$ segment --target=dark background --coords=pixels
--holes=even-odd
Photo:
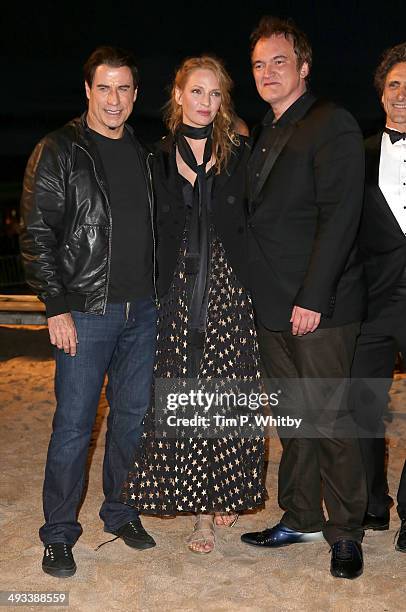
[[[131,121],[141,139],[152,142],[165,133],[160,117],[175,69],[185,56],[211,52],[223,58],[235,84],[234,99],[237,112],[252,127],[265,113],[267,106],[258,98],[250,71],[249,50],[249,35],[263,13],[292,17],[309,36],[314,52],[311,86],[317,94],[337,100],[355,115],[365,135],[372,133],[382,124],[383,116],[373,85],[373,73],[383,50],[406,39],[406,1],[397,0],[381,3],[362,1],[291,1],[257,2],[253,1],[227,2],[182,1],[166,3],[113,0],[94,2],[52,2],[3,4],[1,13],[0,60],[1,89],[0,178],[0,255],[17,248],[13,233],[18,221],[18,202],[24,168],[31,150],[42,136],[82,112],[86,108],[81,65],[97,45],[110,44],[130,48],[139,60],[140,88]],[[2,288],[0,265],[0,293]]]

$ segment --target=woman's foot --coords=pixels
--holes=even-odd
[[[188,547],[193,553],[206,554],[213,551],[215,544],[215,535],[213,515],[199,514],[197,517],[192,534],[188,538]]]
[[[237,513],[215,513],[215,519],[214,521],[216,526],[227,527],[233,527],[237,521],[239,516]]]

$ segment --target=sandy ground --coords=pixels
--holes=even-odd
[[[73,578],[63,580],[50,577],[41,571],[42,545],[38,537],[38,529],[42,522],[41,491],[44,466],[54,405],[53,392],[53,363],[46,330],[42,328],[0,328],[1,491],[0,520],[2,528],[0,590],[55,592],[69,591],[71,611],[162,611],[249,612],[281,610],[349,612],[366,610],[373,612],[406,610],[406,556],[395,551],[393,541],[400,522],[393,507],[390,531],[368,532],[364,540],[365,572],[357,581],[334,580],[329,573],[329,546],[325,543],[303,544],[273,551],[260,550],[240,543],[240,533],[261,529],[276,522],[280,515],[276,500],[276,476],[281,446],[276,438],[270,440],[267,485],[270,498],[264,511],[241,517],[234,528],[219,530],[216,550],[208,556],[195,555],[187,551],[185,541],[193,522],[189,516],[163,520],[145,517],[144,525],[157,540],[156,549],[140,552],[129,548],[120,540],[94,551],[97,545],[107,539],[97,512],[102,501],[101,468],[104,449],[105,416],[108,409],[105,398],[101,398],[93,440],[87,495],[80,514],[84,532],[74,549],[78,570]],[[401,466],[405,455],[406,421],[401,419],[399,435],[391,439],[389,470],[391,494],[395,496]],[[393,394],[393,410],[405,413],[406,381],[399,379],[395,384]],[[29,609],[48,609],[38,605]]]

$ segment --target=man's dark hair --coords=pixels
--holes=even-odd
[[[126,66],[130,69],[133,77],[134,87],[136,88],[138,84],[138,72],[133,54],[130,52],[121,48],[108,46],[100,46],[94,50],[85,63],[83,68],[85,81],[91,88],[96,68],[103,64],[116,68]]]
[[[406,43],[402,43],[386,50],[382,56],[381,61],[376,70],[374,79],[374,83],[380,98],[382,97],[383,92],[387,75],[396,63],[406,62]]]
[[[250,37],[250,53],[252,54],[255,46],[260,38],[268,38],[275,35],[284,35],[286,39],[291,40],[297,59],[297,65],[300,70],[304,62],[307,62],[310,70],[312,62],[312,49],[306,34],[297,27],[293,20],[266,15],[262,17],[258,25],[252,33]]]

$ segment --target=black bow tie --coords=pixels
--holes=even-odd
[[[389,135],[392,144],[393,144],[402,139],[405,140],[406,138],[406,132],[399,132],[395,130],[393,130],[389,128],[385,128],[383,131]]]

